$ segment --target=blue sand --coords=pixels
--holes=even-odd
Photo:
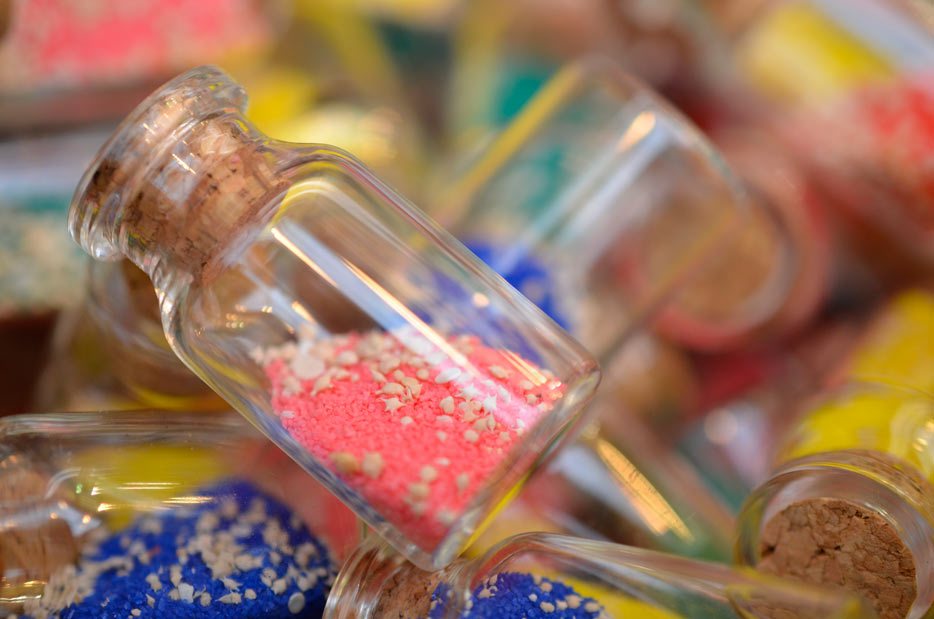
[[[465,243],[472,252],[501,276],[511,285],[525,295],[550,317],[563,328],[568,329],[569,325],[567,319],[560,310],[556,285],[549,270],[533,256],[527,253],[507,252],[505,248],[496,246],[486,242],[473,240]],[[508,254],[508,265],[505,259]]]
[[[135,521],[129,528],[106,539],[95,553],[84,557],[78,573],[85,567],[84,560],[99,561],[112,557],[131,556],[132,566],[130,570],[112,569],[99,575],[93,594],[63,609],[59,616],[68,619],[155,617],[161,618],[218,617],[258,618],[263,617],[321,617],[334,572],[327,550],[287,508],[246,482],[232,481],[213,486],[199,494],[217,499],[190,509],[185,508]],[[262,558],[262,565],[251,569],[233,571],[228,577],[240,584],[237,590],[243,599],[238,603],[221,603],[220,598],[231,592],[220,580],[216,580],[200,554],[192,553],[182,567],[182,582],[194,586],[194,602],[171,599],[170,592],[175,588],[170,579],[170,566],[181,563],[175,553],[197,535],[196,526],[201,516],[210,511],[219,517],[211,532],[229,531],[240,515],[248,511],[255,500],[265,503],[266,517],[255,523],[241,522],[235,536],[242,553]],[[273,564],[272,553],[275,545],[264,541],[263,532],[270,522],[278,523],[293,550],[309,542],[315,547],[304,567],[299,567],[295,555],[280,553],[278,565]],[[303,592],[305,604],[295,615],[288,608],[290,598],[300,591],[296,579],[286,575],[291,566],[293,574],[317,574],[316,583]],[[274,570],[277,578],[285,577],[288,586],[278,595],[259,578],[266,567]],[[239,510],[233,519],[223,515],[222,503],[229,497],[235,500]],[[150,559],[147,565],[131,553],[137,541],[149,551]],[[157,573],[162,588],[156,592],[145,578],[152,573]],[[212,597],[207,606],[201,604],[201,596],[205,591]],[[255,599],[247,599],[243,592],[251,588],[256,594]],[[153,532],[152,520],[162,523],[161,532]]]
[[[504,572],[497,575],[495,586],[482,585],[475,590],[471,598],[472,606],[460,616],[465,619],[580,619],[596,619],[602,616],[602,607],[594,611],[585,610],[586,605],[596,603],[593,599],[577,595],[573,588],[559,581],[541,578],[538,585],[530,574],[514,572]],[[439,586],[432,595],[432,600],[435,604],[429,615],[429,619],[441,619],[444,613],[445,587]],[[558,602],[576,594],[580,601],[577,608],[568,608],[559,609]],[[555,609],[547,610],[542,608],[542,603],[551,604]],[[550,591],[543,590],[542,585],[550,585]],[[489,595],[481,595],[485,588]]]

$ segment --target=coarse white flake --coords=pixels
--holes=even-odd
[[[532,593],[528,595],[529,600],[533,602],[535,602],[539,599],[538,598],[537,594],[533,593]]]
[[[398,356],[387,356],[379,361],[378,368],[381,373],[387,373],[394,370],[400,366],[401,360]]]
[[[162,583],[157,573],[151,573],[146,576],[145,580],[149,584],[153,591],[160,591],[162,588]]]
[[[437,479],[438,475],[437,471],[433,466],[427,465],[421,468],[420,477],[423,482],[430,483]]]
[[[386,376],[375,368],[370,367],[372,377],[375,382],[386,382],[387,380]]]
[[[474,443],[478,441],[479,435],[473,429],[469,429],[464,432],[464,438],[467,442]]]
[[[440,409],[445,413],[448,414],[452,414],[455,408],[455,404],[454,400],[452,396],[447,396],[439,402]]]
[[[200,604],[202,607],[206,607],[210,605],[212,600],[211,594],[207,592],[203,592],[199,597]]]
[[[436,419],[437,422],[447,425],[453,423],[453,417],[452,417],[448,415],[439,415]]]
[[[234,592],[232,592],[218,598],[221,603],[230,604],[240,604],[242,600],[241,594]]]
[[[328,373],[320,376],[315,380],[311,394],[312,396],[316,395],[321,391],[331,387],[331,377]]]
[[[540,603],[540,607],[543,612],[550,613],[555,611],[555,605],[549,602],[544,601]]]
[[[130,612],[133,617],[137,617],[141,616],[142,612],[140,609],[135,608],[130,611]]]
[[[455,482],[457,486],[459,491],[463,491],[469,483],[469,476],[465,473],[461,473],[456,477]]]
[[[337,355],[336,360],[337,364],[343,366],[353,365],[359,363],[359,359],[358,354],[351,350],[345,350]]]
[[[305,606],[306,601],[304,596],[301,592],[296,592],[291,595],[288,601],[288,610],[293,614],[297,614],[302,611]]]
[[[449,526],[453,524],[454,520],[456,519],[456,515],[451,511],[447,509],[440,509],[437,513],[436,517],[439,523],[445,526]]]
[[[180,583],[178,586],[179,595],[181,600],[187,603],[193,603],[194,588],[191,584],[187,583]]]
[[[456,379],[461,375],[462,371],[459,367],[451,367],[443,370],[435,377],[435,382],[439,384],[444,384]]]
[[[437,431],[436,436],[440,442],[445,442],[447,437],[447,433],[443,431]]]
[[[592,602],[587,602],[584,606],[585,611],[592,613],[596,612],[600,610],[600,606],[597,602],[591,601]]]
[[[245,590],[243,595],[245,599],[252,600],[257,599],[257,595],[254,589],[250,588]]]
[[[540,584],[540,589],[545,592],[549,592],[552,590],[552,586],[550,582],[545,581]]]
[[[329,457],[334,461],[335,466],[339,473],[346,474],[350,474],[358,472],[361,469],[357,458],[348,452],[335,452]]]
[[[241,584],[233,579],[228,577],[225,577],[220,579],[225,588],[232,591],[238,591],[241,585]]]
[[[320,376],[325,369],[325,363],[320,359],[311,355],[301,355],[296,357],[291,361],[289,366],[292,372],[298,379],[305,380],[309,380]]]
[[[426,368],[421,368],[416,371],[416,377],[420,380],[426,380],[430,377],[430,373]]]
[[[528,391],[534,388],[535,386],[531,381],[527,380],[522,380],[519,384],[519,385],[523,390]]]
[[[178,586],[182,579],[182,570],[181,566],[177,565],[172,565],[170,568],[170,581],[174,586]]]
[[[285,592],[288,585],[285,578],[281,578],[274,581],[271,588],[274,594],[279,595]]]
[[[475,398],[480,395],[479,391],[473,384],[465,386],[458,394],[458,396],[466,400],[471,400]]]
[[[384,399],[384,403],[388,412],[393,412],[402,406],[403,404],[398,397],[393,397],[385,400]]]
[[[569,595],[565,596],[565,600],[569,608],[573,609],[577,609],[580,605],[584,598],[574,594]]]
[[[497,410],[497,403],[496,396],[487,396],[482,402],[483,410],[489,413]]]
[[[150,607],[154,607],[155,603],[155,598],[148,594],[146,594],[146,599],[147,603]]]
[[[499,379],[505,379],[509,376],[509,372],[505,369],[500,366],[493,365],[488,367],[488,370],[490,374]]]
[[[410,424],[414,422],[414,420],[409,416],[404,416],[400,421],[401,424],[405,426]]]
[[[362,463],[362,471],[367,477],[374,478],[379,477],[384,466],[381,454],[376,452],[369,452],[364,455]]]
[[[422,482],[414,483],[409,485],[409,493],[412,498],[417,499],[423,499],[427,498],[430,492],[430,488],[427,484]]]
[[[437,464],[441,466],[445,466],[445,467],[450,465],[450,461],[448,458],[444,457],[440,457],[435,460]]]
[[[395,382],[388,382],[384,384],[380,390],[375,393],[379,394],[396,395],[396,396],[405,394],[405,388],[402,384]]]
[[[566,610],[568,607],[568,603],[562,600],[556,600],[556,602],[555,602],[557,610],[562,611]]]

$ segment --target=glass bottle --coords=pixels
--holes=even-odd
[[[117,411],[13,416],[0,420],[0,515],[0,611],[52,616],[73,601],[79,616],[128,617],[133,604],[141,604],[147,616],[156,608],[194,616],[228,616],[233,597],[221,598],[237,591],[242,604],[267,604],[267,610],[284,612],[291,596],[301,593],[307,602],[306,617],[317,603],[319,615],[339,561],[359,542],[360,532],[356,519],[331,493],[309,480],[305,472],[235,413]],[[268,567],[280,578],[288,578],[287,587],[278,593],[256,587],[253,599],[244,589],[254,587]],[[257,533],[268,528],[288,533],[296,548],[285,553],[280,543]],[[234,565],[222,566],[217,557],[224,554],[223,531],[235,536]],[[302,560],[299,540],[315,545],[315,560]],[[244,552],[266,561],[262,566],[236,558]],[[301,572],[321,568],[313,586]],[[99,605],[106,595],[112,597],[110,604]],[[197,531],[207,545],[195,542]],[[256,611],[242,605],[244,614]],[[275,549],[283,550],[275,563]],[[305,582],[293,582],[292,573]],[[147,594],[154,602],[146,606]]]
[[[448,235],[346,153],[324,145],[299,146],[267,139],[242,118],[245,93],[219,70],[207,66],[183,74],[149,97],[105,145],[78,188],[70,213],[72,234],[97,259],[128,258],[150,276],[156,289],[167,342],[188,367],[407,556],[425,568],[440,568],[454,558],[498,502],[519,484],[536,461],[565,434],[592,393],[600,373],[584,349]]]
[[[601,359],[617,348],[620,342],[660,306],[659,327],[673,338],[699,348],[726,347],[766,325],[784,310],[796,282],[798,251],[782,212],[761,201],[748,202],[742,186],[698,130],[638,81],[602,61],[584,61],[567,67],[538,92],[508,128],[493,141],[458,180],[438,193],[439,219],[509,281],[525,278],[527,295],[543,304]]]
[[[822,396],[786,437],[777,470],[748,497],[738,518],[736,557],[742,563],[772,573],[823,586],[841,587],[864,596],[876,609],[880,617],[920,617],[928,613],[934,601],[934,485],[934,463],[931,446],[934,429],[934,399],[918,391],[876,383],[852,383]]]
[[[855,596],[788,583],[750,571],[617,545],[552,534],[534,533],[511,537],[474,560],[460,560],[441,572],[424,573],[374,538],[364,542],[345,562],[328,602],[324,617],[335,619],[398,616],[446,619],[458,617],[549,617],[556,611],[561,617],[646,617],[665,619],[680,617],[870,617],[873,613]]]

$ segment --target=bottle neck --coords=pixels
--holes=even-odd
[[[332,588],[324,614],[325,619],[371,619],[402,616],[428,617],[431,609],[431,596],[439,584],[449,581],[451,573],[463,562],[457,562],[453,565],[438,572],[425,572],[409,562],[374,535],[358,547],[345,562]]]
[[[934,487],[909,465],[888,454],[856,449],[818,454],[793,461],[777,471],[770,480],[750,494],[738,517],[736,560],[777,575],[821,585],[842,584],[833,580],[841,565],[847,566],[846,588],[856,589],[879,608],[886,595],[905,601],[905,616],[917,617],[934,603]],[[880,569],[892,570],[884,591],[864,588],[858,582],[876,583],[872,574]],[[818,563],[831,565],[820,571],[809,571],[808,567]],[[878,564],[866,560],[867,556],[881,557]]]

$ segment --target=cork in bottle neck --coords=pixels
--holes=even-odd
[[[263,140],[241,116],[245,101],[243,90],[217,68],[205,67],[183,74],[150,96],[124,122],[100,152],[78,188],[70,209],[69,222],[72,234],[87,252],[99,259],[129,258],[152,277],[157,268],[179,269],[198,278],[209,277],[209,270],[223,249],[251,219],[285,187],[277,178],[274,160]]]
[[[403,616],[428,617],[431,609],[431,596],[439,584],[447,581],[449,574],[461,561],[438,572],[427,572],[417,567],[375,536],[359,546],[344,563],[329,596],[324,615],[325,619],[371,619]]]
[[[875,606],[881,617],[920,617],[934,602],[934,487],[908,464],[888,454],[863,450],[846,450],[809,456],[789,463],[749,497],[738,518],[737,559],[763,571],[817,585],[847,589],[861,594]]]

